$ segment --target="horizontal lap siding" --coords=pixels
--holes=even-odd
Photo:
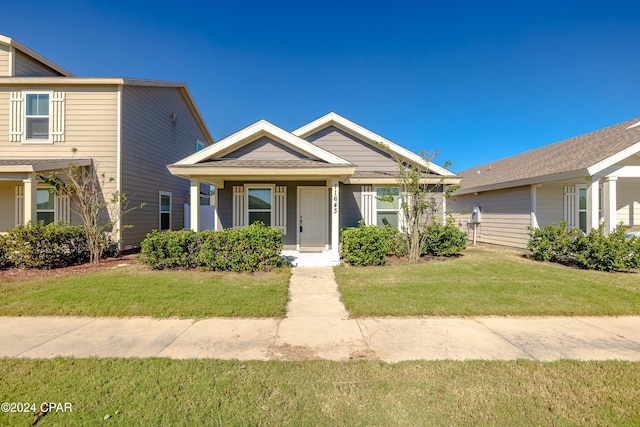
[[[223,158],[244,159],[267,159],[271,160],[294,159],[300,159],[308,157],[267,137],[262,137],[257,140],[250,143],[224,156]]]
[[[47,66],[17,51],[15,57],[15,70],[14,75],[17,77],[48,76],[59,76],[60,74]]]
[[[621,222],[626,226],[640,226],[640,179],[632,178],[620,178],[617,183],[617,223]]]
[[[15,187],[18,185],[23,185],[23,183],[18,181],[0,181],[0,232],[5,231],[6,229],[15,227]]]
[[[124,222],[134,227],[123,231],[123,240],[124,248],[137,247],[151,230],[159,228],[159,191],[172,193],[172,209],[171,228],[175,230],[183,229],[184,223],[184,204],[190,201],[189,193],[190,185],[189,180],[171,175],[166,166],[196,152],[196,140],[207,141],[183,96],[178,88],[124,86],[122,94],[122,190],[129,197],[132,206],[146,203],[143,208],[133,210],[125,216]],[[172,121],[172,114],[176,115],[176,121]]]
[[[472,226],[468,227],[468,221],[471,217],[471,211],[474,206],[480,206],[482,211],[481,222],[478,226],[477,233],[477,242],[522,248],[526,248],[528,240],[528,227],[530,223],[530,186],[504,190],[493,191],[481,193],[476,196],[472,194],[452,197],[447,203],[448,210],[453,212],[456,223],[461,230],[469,233],[469,237],[472,237]]]
[[[357,171],[366,171],[395,172],[398,168],[396,162],[385,152],[341,130],[334,126],[330,126],[305,138],[308,141],[352,163],[357,166]]]
[[[536,216],[539,228],[547,225],[555,223],[558,224],[564,220],[564,186],[573,185],[573,183],[566,182],[562,183],[544,184],[536,189]]]
[[[5,45],[0,45],[0,77],[4,77],[11,76],[10,63],[10,58],[9,47]]]
[[[342,185],[341,190],[340,217],[340,228],[349,227],[356,227],[359,221],[363,219],[360,207],[361,191],[361,185]]]

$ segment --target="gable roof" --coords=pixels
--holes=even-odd
[[[352,165],[347,160],[343,159],[276,126],[265,120],[259,120],[259,121],[219,141],[212,145],[185,158],[173,165],[191,165],[219,158],[261,137],[266,136],[296,151],[306,155],[311,159],[317,159],[332,165]]]
[[[13,39],[6,36],[0,34],[0,43],[8,46],[20,52],[60,74],[62,76],[68,77],[72,77],[73,74],[39,54],[35,52]]]
[[[366,142],[375,147],[381,144],[389,151],[399,157],[415,164],[421,165],[436,174],[443,176],[455,176],[455,174],[440,166],[432,162],[426,162],[422,157],[363,127],[341,116],[334,112],[331,112],[293,131],[293,134],[301,138],[305,138],[329,126],[334,126]]]
[[[632,155],[640,153],[640,117],[625,122],[578,136],[510,157],[467,169],[459,173],[462,178],[462,189],[455,193],[460,194],[533,184],[558,180],[593,176]]]

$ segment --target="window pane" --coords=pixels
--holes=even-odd
[[[26,99],[26,115],[40,115],[49,116],[49,94],[27,94]]]
[[[587,227],[586,224],[587,216],[586,212],[579,212],[579,229],[586,232]]]
[[[376,190],[377,201],[376,203],[377,209],[395,210],[399,209],[399,187],[377,187]],[[393,197],[393,200],[386,201],[380,200],[379,197],[389,197],[389,196]]]
[[[48,139],[49,133],[49,118],[27,118],[27,139]]]
[[[271,226],[271,213],[269,212],[249,212],[249,224],[251,224],[257,221],[259,221],[263,222],[266,226]]]
[[[166,230],[170,229],[170,213],[161,213],[160,216],[160,230]]]
[[[586,210],[587,206],[587,196],[586,189],[579,189],[579,209],[582,210]]]
[[[47,224],[55,222],[54,221],[54,212],[37,212],[37,221],[44,221],[46,225]]]
[[[271,189],[248,189],[248,209],[271,209]]]
[[[37,192],[37,210],[54,210],[54,195],[49,190],[45,189],[38,189]]]
[[[168,195],[161,195],[160,199],[161,203],[161,212],[170,212],[171,210],[171,197]]]
[[[393,228],[398,228],[398,212],[378,212],[377,215],[377,222],[376,222],[378,226],[383,226],[388,225]]]

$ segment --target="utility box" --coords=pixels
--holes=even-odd
[[[478,206],[472,208],[471,221],[471,223],[477,224],[481,222],[481,208]]]

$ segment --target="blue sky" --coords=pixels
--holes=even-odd
[[[216,141],[262,118],[290,131],[332,110],[415,152],[440,150],[435,162],[453,161],[450,169],[454,172],[640,116],[638,86],[639,76],[640,2],[535,1],[424,2],[403,0],[355,2],[327,0],[320,2],[295,1],[225,2],[211,1],[43,1],[3,0],[0,33],[11,37],[79,76],[130,77],[185,81]]]

